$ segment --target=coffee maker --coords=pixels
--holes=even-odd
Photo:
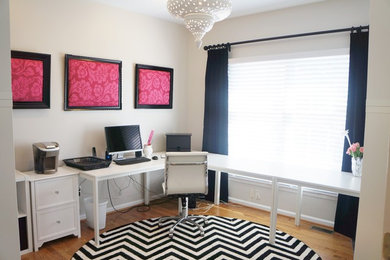
[[[42,142],[40,143],[35,143],[31,146],[33,146],[34,162],[34,169],[36,173],[42,174],[46,174],[55,173],[57,170],[58,164],[59,148],[59,144],[56,142]]]

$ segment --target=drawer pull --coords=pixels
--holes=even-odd
[[[59,193],[59,191],[57,189],[54,193],[58,195]]]
[[[57,220],[56,223],[59,224],[62,222],[59,220]]]

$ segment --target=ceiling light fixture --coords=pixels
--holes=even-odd
[[[168,0],[167,5],[168,10],[170,14],[176,17],[183,19],[186,27],[193,35],[198,48],[202,45],[202,39],[205,34],[211,30],[215,22],[221,21],[230,15],[232,8],[232,0]]]

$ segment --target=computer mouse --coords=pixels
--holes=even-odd
[[[154,160],[158,160],[158,156],[153,156],[152,159]]]

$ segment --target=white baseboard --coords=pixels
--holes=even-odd
[[[260,209],[265,211],[270,212],[270,206],[265,205],[239,199],[231,197],[229,197],[229,202],[231,202],[250,207]],[[314,223],[319,224],[333,228],[334,224],[334,222],[323,219],[310,216],[306,215],[301,215],[301,219]],[[143,198],[139,200],[133,201],[117,205],[115,205],[115,208],[119,210],[122,209],[131,207],[144,203],[144,202]],[[291,217],[295,217],[295,212],[285,210],[281,209],[278,209],[278,214],[287,216]],[[159,194],[151,197],[151,200],[159,199],[165,196],[163,194]],[[108,208],[107,206],[107,212],[112,212],[114,211],[113,207],[109,206]],[[86,215],[85,213],[80,215],[80,219],[82,220],[86,219]]]
[[[115,209],[120,210],[125,208],[129,208],[134,206],[139,205],[144,203],[144,199],[140,199],[140,200],[133,201],[126,203],[115,205]],[[151,200],[159,199],[165,196],[162,194],[156,194],[158,195],[153,195],[151,198]],[[109,205],[106,210],[107,213],[115,211],[113,207],[108,203],[107,205]],[[80,214],[80,220],[82,220],[86,219],[86,214],[84,213],[85,214]]]
[[[265,211],[270,212],[270,206],[265,205],[251,202],[231,197],[229,197],[228,199],[230,203],[231,202],[250,207],[260,209]],[[301,219],[314,223],[330,227],[334,228],[333,227],[335,222],[327,220],[314,217],[306,215],[301,215]],[[285,210],[281,209],[278,209],[278,214],[287,216],[291,217],[295,217],[295,212]]]

